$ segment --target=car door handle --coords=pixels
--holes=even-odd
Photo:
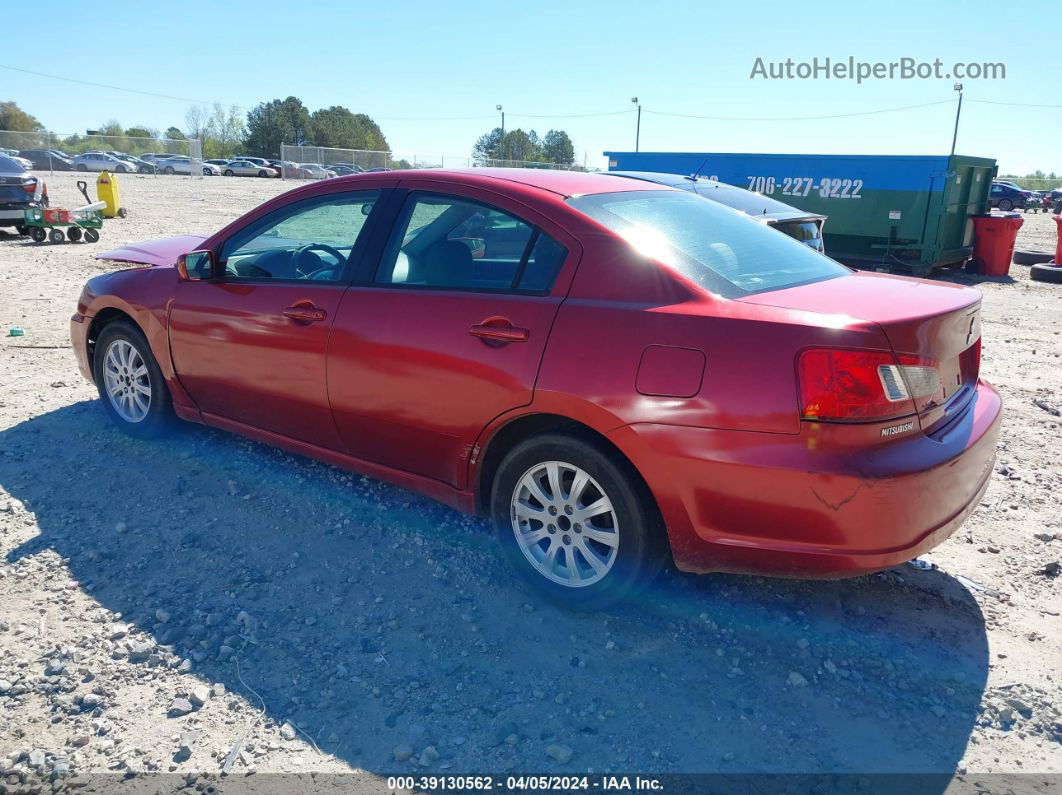
[[[504,344],[519,342],[526,342],[529,338],[529,329],[514,326],[505,318],[489,318],[481,323],[472,325],[469,329],[469,333],[473,336],[478,337],[489,343]]]
[[[295,321],[305,323],[321,321],[325,320],[327,316],[326,311],[316,307],[311,304],[297,304],[283,309],[283,315]]]

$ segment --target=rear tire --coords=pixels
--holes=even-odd
[[[1009,211],[1013,209],[1014,205],[1012,201],[1008,199],[1001,199],[998,204],[998,209],[1005,211]]]
[[[1030,277],[1034,280],[1045,282],[1062,284],[1062,266],[1049,264],[1033,264],[1030,269]]]
[[[75,243],[80,241],[82,238],[82,231],[80,227],[72,226],[67,229],[67,236],[70,241]]]
[[[84,234],[86,242],[93,243],[98,242],[100,237],[98,230],[94,229],[86,229]]]
[[[96,342],[93,363],[93,374],[104,409],[112,421],[124,432],[134,437],[143,439],[160,437],[171,431],[175,422],[171,395],[146,339],[137,327],[128,321],[118,320],[105,325]]]
[[[168,166],[164,168],[164,174],[168,175],[172,175],[176,172],[172,166]]]
[[[599,610],[628,598],[650,582],[659,571],[666,557],[666,536],[649,492],[626,462],[621,462],[595,445],[567,435],[547,434],[520,443],[504,457],[494,479],[491,500],[492,523],[503,556],[536,591],[559,606],[579,610]]]
[[[17,235],[24,236],[28,235],[30,231],[29,227],[22,225],[18,225],[14,228],[16,228]]]
[[[61,243],[65,241],[65,236],[62,230],[58,229],[51,229],[48,235],[49,242],[54,243]]]
[[[41,227],[33,227],[30,232],[31,238],[37,243],[43,243],[47,238],[47,233],[45,229]]]

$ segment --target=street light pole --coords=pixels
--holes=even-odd
[[[505,134],[505,116],[502,104],[496,105],[496,110],[500,112],[501,116],[501,126],[502,138]]]
[[[636,138],[636,144],[635,151],[638,152],[640,143],[640,128],[641,108],[638,97],[632,97],[631,101],[637,106]]]
[[[959,98],[958,102],[954,128],[953,139],[951,149],[951,155],[954,156],[955,152],[962,104],[963,92],[963,85],[960,83],[955,83],[953,87],[955,91],[959,92]]]

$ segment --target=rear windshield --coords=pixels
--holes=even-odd
[[[796,240],[735,210],[687,192],[670,191],[636,191],[589,195],[568,199],[571,206],[605,226],[626,240],[639,252],[665,264],[713,293],[730,298],[820,281],[848,274],[848,269]]]
[[[0,172],[19,174],[26,173],[26,169],[19,163],[4,155],[0,155]]]

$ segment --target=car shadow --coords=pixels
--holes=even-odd
[[[668,572],[643,598],[606,614],[573,614],[544,604],[520,584],[496,555],[485,523],[389,486],[205,428],[189,425],[160,443],[132,440],[111,427],[95,401],[55,409],[0,432],[0,485],[35,515],[40,534],[6,553],[7,565],[54,549],[90,597],[163,644],[161,662],[191,659],[191,676],[265,703],[264,731],[271,737],[289,720],[328,753],[364,770],[385,773],[448,769],[455,772],[562,771],[885,773],[952,772],[963,756],[985,687],[988,653],[982,613],[962,584],[941,572],[906,568],[849,581],[811,582],[728,576],[695,577]],[[414,759],[397,762],[394,750],[408,743]],[[165,721],[167,702],[150,707]],[[170,718],[176,733],[186,718]]]

